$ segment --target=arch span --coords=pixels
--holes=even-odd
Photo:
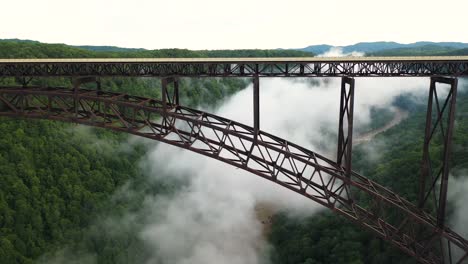
[[[449,259],[451,263],[462,263],[468,259],[468,241],[447,227],[439,228],[432,216],[390,190],[354,172],[350,178],[346,177],[344,169],[337,163],[321,155],[263,131],[259,131],[257,136],[254,128],[225,118],[179,105],[169,104],[153,99],[117,93],[94,90],[41,87],[2,87],[0,91],[0,116],[47,119],[82,124],[124,132],[156,140],[189,150],[232,165],[274,182],[314,201],[359,224],[396,246],[422,263],[441,263]],[[440,243],[444,243],[448,249],[449,254],[444,256],[440,250]],[[362,197],[367,197],[369,202],[363,202]]]

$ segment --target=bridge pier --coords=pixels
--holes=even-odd
[[[259,106],[260,101],[259,98],[259,77],[258,75],[253,78],[253,118],[254,138],[255,143],[257,140],[260,128],[260,116],[259,111],[260,113]]]
[[[437,222],[437,226],[443,228],[445,220],[450,156],[452,137],[454,126],[456,98],[457,96],[457,86],[458,82],[457,78],[435,77],[431,77],[430,87],[426,119],[425,135],[424,139],[422,165],[420,178],[419,201],[419,208],[428,210],[429,212],[435,209]],[[431,143],[439,129],[443,142],[443,149],[440,161],[441,163],[437,168],[431,167],[435,164],[431,159]],[[450,86],[447,94],[441,105],[439,98],[437,83],[446,84]],[[431,195],[433,200],[432,206],[428,201]],[[439,190],[436,190],[438,181],[440,183]]]
[[[161,78],[161,99],[163,111],[162,114],[162,128],[165,129],[165,134],[169,134],[174,124],[175,120],[174,118],[169,116],[168,113],[169,108],[173,108],[179,105],[180,101],[179,100],[179,83],[178,79],[171,77],[167,78]],[[173,87],[172,92],[167,88],[170,83]]]
[[[344,168],[346,177],[349,178],[351,177],[352,167],[352,149],[353,127],[354,105],[354,95],[355,79],[348,77],[342,77],[341,92],[339,119],[338,139],[337,158],[337,164],[340,164]]]

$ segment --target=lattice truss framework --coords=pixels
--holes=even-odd
[[[171,144],[224,162],[257,175],[298,193],[348,218],[370,230],[415,258],[422,263],[438,263],[449,262],[440,255],[440,244],[433,241],[442,239],[451,251],[449,263],[463,263],[468,257],[468,242],[449,228],[443,226],[439,227],[435,218],[390,190],[354,172],[348,177],[343,166],[319,154],[260,130],[222,117],[174,104],[175,96],[165,95],[165,101],[96,90],[37,87],[2,87],[0,91],[0,116],[48,119],[83,124],[125,132]],[[352,187],[352,198],[345,191]],[[358,202],[363,200],[372,201],[369,203]],[[352,199],[358,196],[362,199]]]
[[[70,62],[64,61],[59,63],[52,60],[49,62],[10,62],[0,63],[0,77],[30,76],[38,77],[89,76],[128,76],[175,77],[252,77],[256,76],[263,77],[323,77],[344,76],[353,77],[376,76],[380,77],[387,76],[464,76],[468,75],[468,61],[459,60],[442,61],[333,61],[297,62],[293,61],[289,62],[278,61],[262,62],[237,61],[203,62],[144,62]]]
[[[451,145],[455,116],[455,109],[457,93],[458,80],[453,78],[431,78],[430,90],[428,100],[428,107],[426,117],[426,125],[423,149],[422,170],[420,181],[419,206],[427,210],[434,210],[439,225],[443,227],[445,219],[448,187]],[[439,155],[431,151],[431,143],[436,142],[439,140],[442,142],[438,143],[444,147]],[[437,83],[446,85],[449,87],[438,87]]]

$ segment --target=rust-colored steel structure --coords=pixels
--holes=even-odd
[[[355,83],[354,79],[347,77],[343,77],[342,80],[341,94],[339,114],[338,144],[337,157],[337,163],[342,164],[346,171],[346,176],[349,177],[351,176],[351,167],[353,128],[354,104],[354,89]]]
[[[255,129],[228,119],[185,107],[158,100],[95,90],[31,87],[24,88],[0,87],[1,116],[49,119],[95,126],[125,132],[160,141],[199,153],[243,169],[290,189],[358,223],[374,232],[424,263],[440,263],[442,260],[434,244],[422,242],[412,230],[416,227],[423,227],[426,233],[448,242],[455,252],[468,252],[468,242],[448,228],[439,226],[436,219],[388,189],[352,171],[351,180],[347,175],[347,170],[341,165],[319,154],[260,130],[255,140]],[[354,203],[344,191],[351,186],[355,189],[354,195],[367,195],[373,203],[369,205]],[[385,207],[395,209],[403,219],[394,219],[386,213]]]
[[[437,219],[437,224],[442,227],[445,220],[447,194],[449,171],[449,161],[452,136],[454,125],[457,90],[458,81],[454,78],[442,78],[431,78],[426,124],[423,152],[422,172],[420,182],[419,207],[429,210],[435,208]],[[444,147],[439,167],[434,166],[430,156],[430,142],[435,139],[438,132],[444,143]],[[440,102],[440,93],[438,93],[437,83],[443,83],[448,85],[448,92],[444,100]],[[437,191],[437,183],[439,183],[439,190]],[[433,199],[433,203],[427,203]]]
[[[59,77],[68,76],[78,77],[89,76],[131,76],[136,77],[140,76],[165,77],[175,76],[180,77],[317,77],[356,77],[409,76],[468,76],[468,56],[461,57],[360,57],[338,58],[322,58],[316,57],[306,58],[188,58],[136,59],[0,59],[0,76],[11,76]]]
[[[407,58],[398,62],[395,58],[381,59],[347,58],[336,60],[318,58],[310,59],[266,59],[262,58],[242,59],[154,59],[111,61],[101,60],[0,60],[0,77],[20,77],[22,87],[0,87],[0,116],[48,119],[101,127],[146,137],[186,149],[224,162],[274,182],[306,197],[361,225],[416,259],[421,263],[468,263],[468,241],[445,225],[446,203],[448,190],[450,149],[454,120],[457,86],[456,76],[468,76],[467,57],[456,57],[451,59],[439,59]],[[352,150],[355,76],[431,76],[420,182],[419,204],[415,205],[388,189],[352,170]],[[260,76],[341,76],[342,80],[336,161],[260,130]],[[180,102],[178,76],[244,76],[253,78],[253,125],[249,126],[218,116],[183,106]],[[161,98],[155,99],[103,91],[99,81],[100,76],[161,76]],[[39,87],[29,86],[31,77],[73,76],[74,80],[72,87]],[[431,158],[430,146],[434,137],[441,137],[445,146],[438,167],[434,167]],[[444,101],[440,102],[439,83],[450,87]],[[97,82],[96,90],[82,89],[80,85],[87,82]]]

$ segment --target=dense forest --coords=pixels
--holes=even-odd
[[[46,253],[54,252],[64,245],[73,252],[92,252],[99,263],[142,263],[149,252],[136,237],[135,232],[141,219],[135,219],[132,226],[118,234],[102,232],[103,227],[93,219],[110,215],[119,216],[122,212],[136,210],[147,193],[170,193],[181,187],[185,183],[176,181],[148,182],[138,162],[148,153],[148,141],[125,144],[129,139],[127,135],[103,130],[43,120],[23,120],[0,118],[0,169],[2,180],[0,187],[0,261],[5,264],[36,263]],[[285,213],[278,213],[273,218],[269,239],[274,248],[271,262],[281,264],[350,263],[415,263],[409,257],[346,220],[328,212],[323,212],[307,218],[294,218]],[[376,140],[356,148],[353,162],[356,170],[399,192],[409,199],[414,200],[417,187],[416,182],[421,158],[422,140],[421,136],[425,118],[424,107],[402,97],[395,100],[395,105],[410,112],[410,117],[397,126],[378,136]],[[256,50],[196,51],[172,49],[168,50],[95,50],[58,44],[44,44],[36,42],[10,41],[0,41],[0,58],[140,57],[264,57],[311,56],[312,53],[288,50]],[[181,79],[181,94],[184,104],[214,108],[224,99],[245,87],[249,81],[245,79]],[[454,141],[453,167],[458,171],[468,167],[466,152],[468,141],[468,94],[461,93],[458,104],[457,124]],[[103,89],[153,97],[160,96],[160,80],[149,78],[102,78]],[[376,162],[368,162],[367,150],[372,144],[379,145],[380,141],[399,142],[388,146]],[[70,85],[71,79],[34,79],[32,84]],[[132,191],[133,195],[126,199],[116,200],[111,197],[121,187]],[[389,119],[388,112],[381,115],[374,113],[371,128],[377,127]],[[17,80],[10,78],[0,79],[0,85],[13,84]]]

